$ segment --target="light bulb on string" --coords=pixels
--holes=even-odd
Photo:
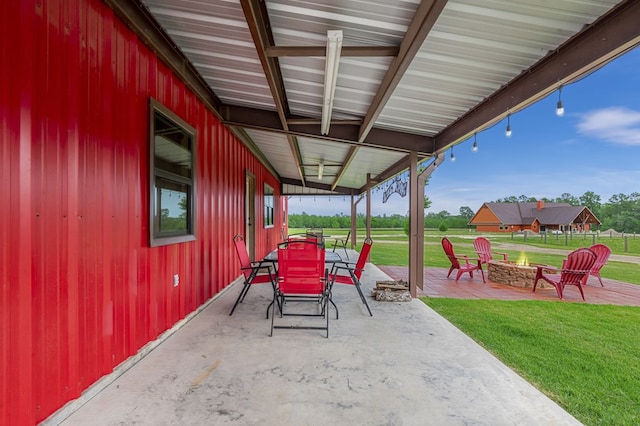
[[[453,147],[451,147],[450,157],[450,161],[455,163],[456,159],[453,152]]]
[[[508,114],[508,123],[505,132],[505,136],[508,138],[510,138],[512,134],[512,132],[510,124],[510,114]]]
[[[474,140],[472,148],[472,152],[474,152],[474,153],[478,151],[477,139],[477,135],[478,134],[474,133]]]
[[[558,99],[556,112],[557,116],[561,117],[563,116],[565,111],[564,110],[563,103],[561,99],[562,85],[559,88],[559,92],[558,90],[559,95]]]

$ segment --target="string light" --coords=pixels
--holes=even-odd
[[[474,133],[474,142],[472,148],[472,152],[474,152],[474,153],[478,151],[477,138],[477,133]]]
[[[507,119],[508,117],[508,123],[505,132],[505,136],[508,138],[510,138],[512,134],[512,132],[510,124],[510,114],[509,112]]]
[[[456,159],[453,152],[453,145],[451,148],[450,156],[450,160],[451,162],[455,162]]]
[[[559,92],[558,90],[559,95],[558,99],[556,112],[557,116],[561,117],[563,116],[565,111],[564,110],[563,103],[561,99],[562,85],[559,86]]]

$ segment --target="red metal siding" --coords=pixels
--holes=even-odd
[[[231,243],[233,233],[244,232],[244,174],[247,169],[256,176],[256,254],[261,257],[277,243],[282,218],[277,207],[275,228],[263,229],[263,182],[279,190],[277,181],[171,72],[98,0],[64,0],[41,2],[5,0],[0,17],[0,54],[5,59],[0,66],[0,197],[4,202],[0,214],[0,424],[34,424],[44,419],[199,306],[240,275]],[[148,247],[148,99],[153,96],[197,129],[197,241],[154,248]],[[173,274],[180,274],[180,286],[173,287]]]

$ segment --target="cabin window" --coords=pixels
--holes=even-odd
[[[266,228],[274,226],[274,189],[265,183],[264,188],[264,227]]]
[[[150,103],[150,213],[149,218],[150,246],[159,246],[195,240],[195,164],[196,130],[153,98]]]

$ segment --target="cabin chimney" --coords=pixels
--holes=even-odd
[[[544,200],[539,200],[537,201],[537,205],[536,207],[537,211],[544,209]]]

